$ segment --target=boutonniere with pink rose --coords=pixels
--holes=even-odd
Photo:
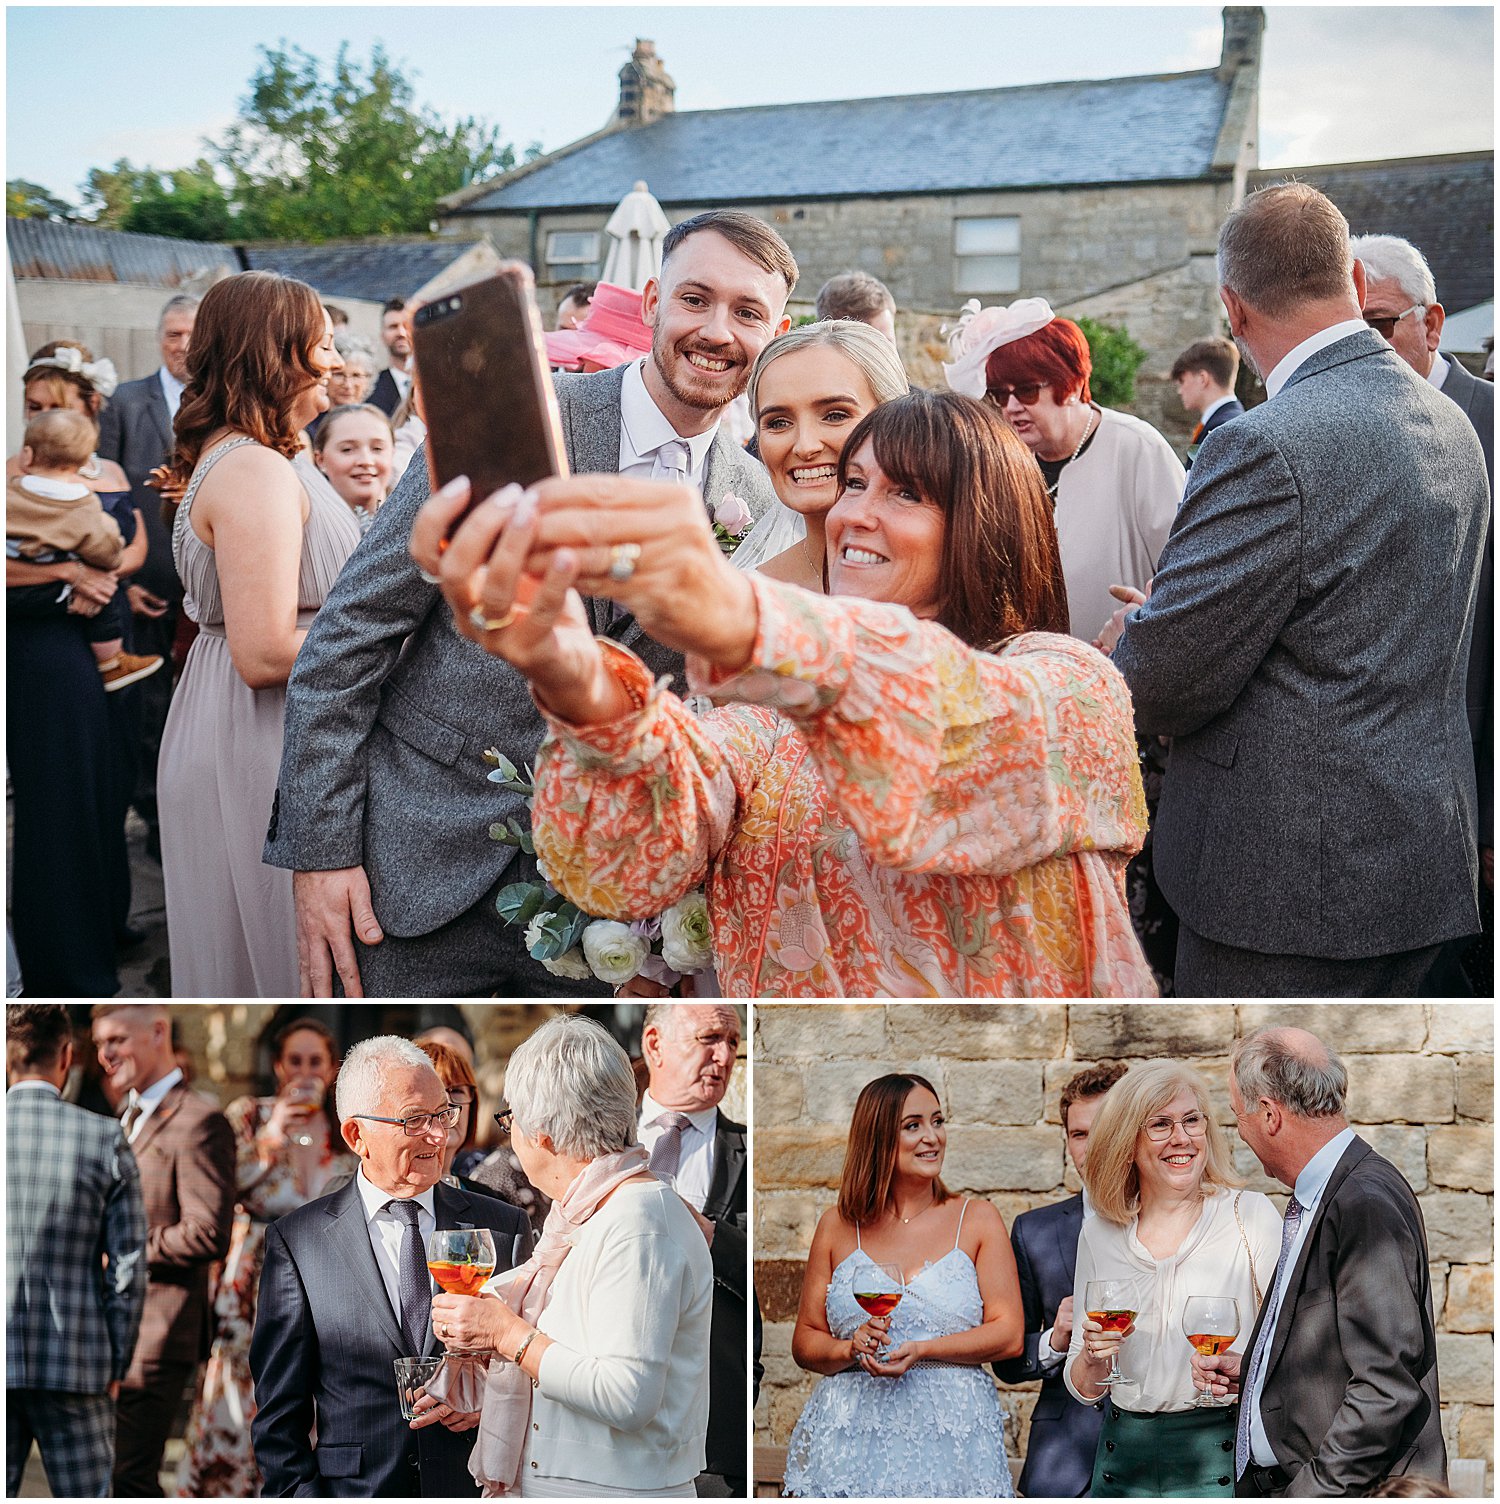
[[[754,519],[747,503],[740,496],[726,491],[713,509],[712,522],[715,536],[725,557],[732,556],[748,531]]]

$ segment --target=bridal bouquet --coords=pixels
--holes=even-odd
[[[562,896],[538,859],[540,880],[510,884],[500,890],[494,905],[505,923],[524,925],[527,952],[553,975],[575,980],[594,979],[618,987],[640,974],[670,989],[685,976],[712,970],[713,960],[709,919],[704,892],[695,890],[656,918],[628,923],[591,917]],[[489,781],[525,796],[529,810],[534,793],[534,773],[528,766],[524,775],[495,748],[485,752]],[[535,856],[535,845],[529,830],[516,817],[490,826],[490,838]]]

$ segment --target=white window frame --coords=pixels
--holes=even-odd
[[[953,244],[954,268],[953,275],[954,291],[960,294],[993,294],[1018,292],[1021,287],[1021,246],[1020,217],[1015,215],[993,215],[989,216],[959,216],[954,219]],[[1013,245],[1014,249],[987,249],[965,248],[964,241],[982,238],[981,226],[1000,232],[992,238],[1002,245]],[[995,275],[995,263],[1010,263],[1014,271]]]
[[[601,235],[600,231],[576,230],[548,230],[547,238],[546,262],[549,266],[566,267],[592,267],[599,262]],[[587,254],[558,254],[554,246],[560,237],[574,237],[584,241],[590,248]]]

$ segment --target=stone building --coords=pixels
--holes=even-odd
[[[955,1191],[989,1197],[1010,1225],[1022,1211],[1061,1199],[1080,1189],[1061,1135],[1057,1104],[1060,1088],[1073,1073],[1099,1060],[1184,1059],[1205,1073],[1246,1183],[1285,1204],[1285,1188],[1267,1179],[1236,1133],[1228,1099],[1228,1054],[1234,1039],[1268,1023],[1293,1023],[1315,1031],[1341,1053],[1350,1071],[1349,1119],[1374,1148],[1395,1163],[1418,1194],[1429,1238],[1444,1427],[1450,1459],[1484,1459],[1484,1489],[1473,1483],[1460,1494],[1493,1491],[1493,1012],[1490,1004],[895,1004],[757,1005],[754,1017],[755,1277],[765,1322],[765,1377],[754,1421],[764,1472],[773,1474],[816,1379],[794,1366],[790,1342],[807,1249],[818,1217],[834,1202],[853,1102],[864,1084],[887,1071],[914,1070],[937,1084],[949,1117],[944,1181]],[[1036,1386],[1000,1387],[1012,1453],[1023,1454]]]
[[[920,95],[676,113],[673,82],[647,40],[621,71],[619,107],[603,130],[441,201],[442,226],[454,234],[487,233],[502,254],[528,260],[545,290],[599,274],[607,250],[603,229],[609,213],[637,179],[644,179],[674,223],[710,207],[740,206],[771,222],[789,242],[803,271],[796,309],[808,306],[823,280],[855,265],[888,284],[899,308],[898,325],[914,380],[938,385],[939,327],[971,295],[988,303],[1041,294],[1062,313],[1123,323],[1149,352],[1136,408],[1151,419],[1187,423],[1165,375],[1181,347],[1221,327],[1213,266],[1217,228],[1256,164],[1262,9],[1227,7],[1219,66],[1194,72]]]

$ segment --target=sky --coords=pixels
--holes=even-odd
[[[259,60],[257,45],[294,44],[325,60],[346,40],[359,58],[378,40],[415,83],[417,99],[450,121],[472,114],[498,126],[504,141],[553,149],[600,128],[614,112],[618,72],[638,36],[651,38],[676,85],[678,110],[956,90],[1214,67],[1219,57],[1222,23],[1216,6],[650,6],[388,6],[363,0],[347,6],[8,6],[6,179],[25,178],[74,203],[90,168],[125,158],[164,170],[185,165],[230,124]],[[1493,148],[1494,24],[1491,6],[1268,6],[1261,83],[1261,166],[1276,167]]]

